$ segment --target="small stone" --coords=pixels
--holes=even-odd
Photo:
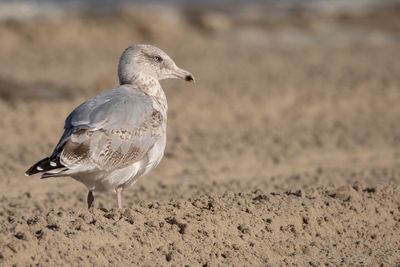
[[[23,240],[27,240],[26,235],[25,233],[21,232],[17,232],[14,236],[18,239]]]

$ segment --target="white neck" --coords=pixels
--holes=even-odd
[[[119,82],[121,85],[124,84],[130,84],[145,92],[150,95],[154,96],[158,96],[158,91],[162,90],[161,86],[158,80],[152,76],[146,75],[140,72],[133,74],[133,76],[127,81],[125,79],[124,83]]]
[[[153,77],[148,75],[144,75],[143,73],[136,73],[130,80],[129,84],[155,98],[155,99],[160,106],[163,112],[166,112],[168,107],[167,106],[167,101],[166,96],[159,82],[156,78]]]

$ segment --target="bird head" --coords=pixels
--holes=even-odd
[[[144,44],[137,44],[129,47],[123,52],[120,58],[118,68],[118,75],[120,84],[129,84],[138,76],[155,78],[159,81],[165,79],[176,78],[185,80],[190,82],[194,82],[194,76],[189,72],[178,67],[172,59],[163,51],[155,46]]]

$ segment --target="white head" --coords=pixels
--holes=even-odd
[[[119,61],[118,70],[118,75],[120,84],[128,84],[133,83],[136,78],[140,76],[155,78],[155,79],[160,80],[171,78],[176,78],[183,79],[187,81],[194,81],[194,77],[191,73],[176,66],[173,60],[164,52],[160,49],[151,45],[139,44],[127,48],[122,54]]]

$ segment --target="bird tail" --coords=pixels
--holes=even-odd
[[[49,157],[47,157],[39,161],[30,167],[25,173],[26,176],[30,176],[35,174],[38,173],[43,173],[41,178],[53,177],[58,176],[62,176],[61,172],[65,171],[67,168],[63,165],[60,162],[59,157],[52,159]]]

